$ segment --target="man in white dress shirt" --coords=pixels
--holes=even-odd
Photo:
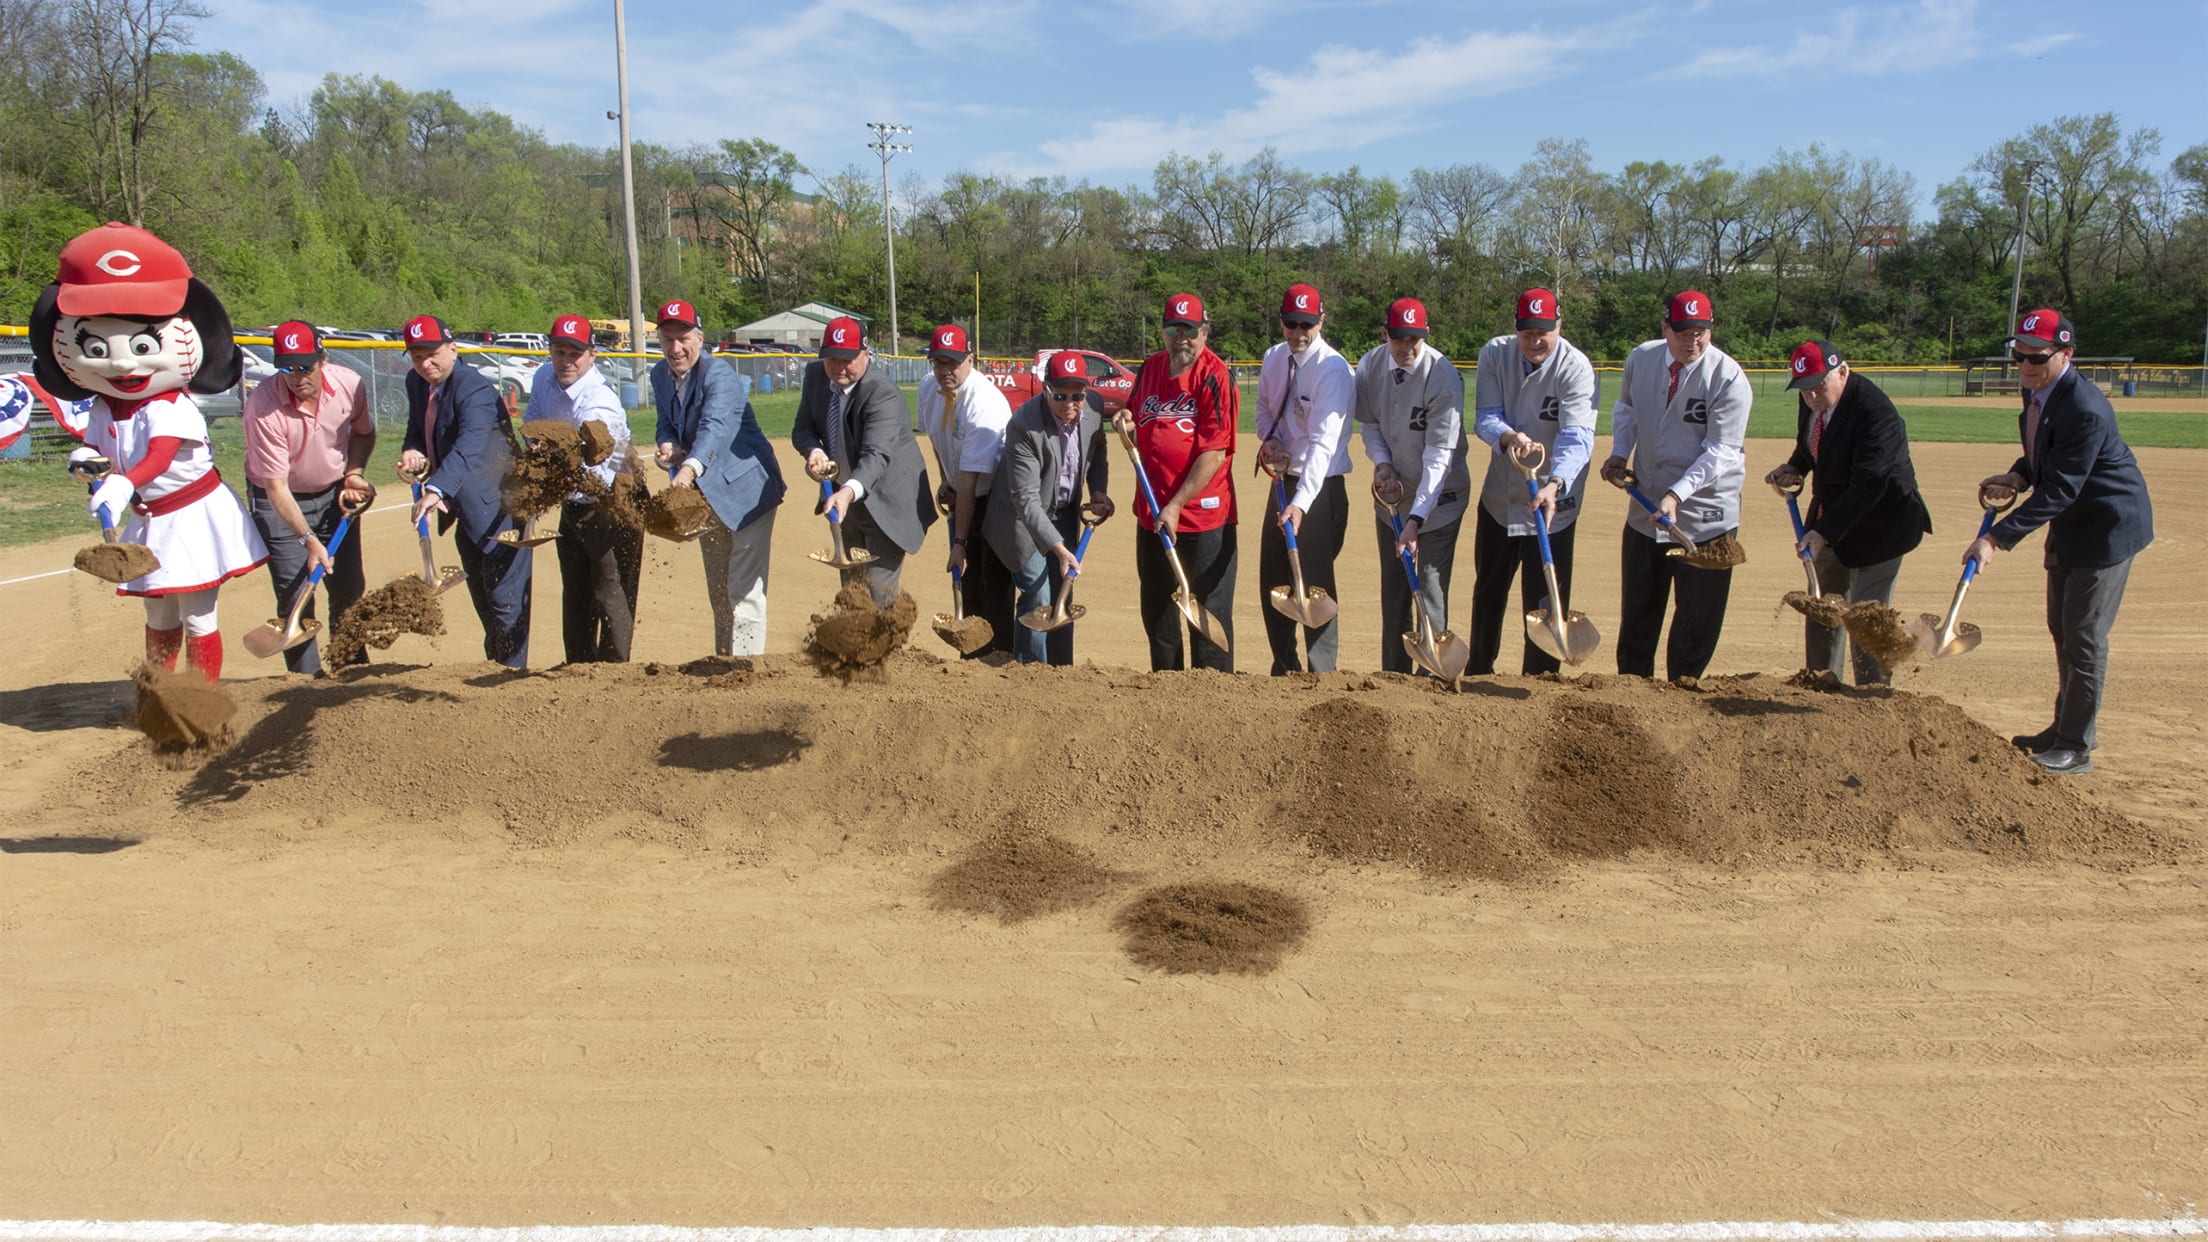
[[[1279,314],[1283,340],[1268,350],[1261,366],[1257,396],[1260,467],[1280,478],[1288,496],[1283,507],[1279,488],[1270,489],[1260,552],[1261,599],[1275,587],[1293,584],[1283,527],[1294,527],[1306,589],[1319,588],[1338,599],[1333,568],[1346,534],[1347,510],[1345,477],[1349,470],[1348,428],[1357,403],[1355,377],[1346,359],[1323,339],[1324,305],[1316,288],[1296,283],[1285,292]],[[1275,677],[1296,671],[1329,672],[1337,666],[1338,618],[1316,628],[1304,627],[1268,605],[1262,611]],[[1301,629],[1308,660],[1299,659],[1297,630]]]
[[[946,569],[961,575],[964,613],[985,618],[994,632],[991,644],[965,656],[976,659],[992,651],[1013,652],[1013,577],[980,535],[987,517],[994,481],[1012,411],[1000,387],[974,366],[968,335],[957,323],[938,326],[929,336],[930,372],[919,380],[916,406],[923,432],[927,435],[943,480],[936,497],[938,507],[950,514],[954,525]]]

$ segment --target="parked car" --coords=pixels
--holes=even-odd
[[[511,332],[494,334],[490,342],[494,346],[517,349],[548,351],[550,343],[547,335],[540,333]]]
[[[1101,399],[1108,415],[1124,409],[1134,383],[1134,374],[1109,356],[1094,351],[1073,350],[1082,359],[1091,390]],[[1036,352],[1031,368],[1019,370],[984,370],[985,376],[1000,387],[1009,402],[1016,408],[1042,391],[1044,368],[1059,349],[1044,349]]]

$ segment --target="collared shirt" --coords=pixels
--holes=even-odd
[[[1261,366],[1257,397],[1260,435],[1268,432],[1284,446],[1289,457],[1287,471],[1297,483],[1288,503],[1307,512],[1327,478],[1350,472],[1347,428],[1356,406],[1356,383],[1347,360],[1322,338],[1316,337],[1301,353],[1292,354],[1285,340],[1268,349]],[[1292,385],[1289,364],[1292,356],[1295,364]]]
[[[348,451],[355,436],[372,437],[375,433],[374,416],[358,372],[327,362],[321,367],[321,384],[315,411],[310,413],[298,403],[282,376],[260,382],[246,398],[242,411],[246,473],[249,484],[266,488],[271,481],[282,479],[294,493],[318,493],[340,482],[348,465]]]
[[[1409,368],[1397,366],[1386,343],[1375,347],[1360,360],[1356,369],[1357,417],[1367,457],[1376,465],[1388,464],[1406,484],[1404,499],[1396,508],[1397,516],[1418,518],[1426,529],[1445,529],[1459,521],[1472,495],[1463,429],[1464,379],[1447,358],[1423,340]]]
[[[1600,384],[1590,361],[1568,340],[1559,336],[1549,354],[1539,365],[1527,361],[1516,333],[1493,337],[1481,350],[1475,393],[1475,435],[1492,450],[1482,484],[1482,509],[1511,536],[1533,535],[1537,529],[1528,510],[1524,479],[1507,454],[1496,446],[1512,430],[1527,435],[1547,451],[1541,477],[1559,481],[1556,511],[1549,523],[1552,532],[1568,528],[1576,519],[1591,457]]]
[[[1675,390],[1669,372],[1670,355],[1667,343],[1659,338],[1635,348],[1626,358],[1613,417],[1613,455],[1628,460],[1638,475],[1640,489],[1653,500],[1668,490],[1679,498],[1679,524],[1689,539],[1701,541],[1738,527],[1745,466],[1743,443],[1753,398],[1746,376],[1736,361],[1712,345],[1680,372]],[[1664,541],[1645,511],[1635,504],[1627,509],[1627,522],[1637,533]]]
[[[1061,452],[1057,486],[1052,506],[1053,510],[1061,509],[1071,502],[1079,485],[1082,462],[1079,435],[1082,419],[1076,418],[1070,424],[1057,418],[1052,416],[1052,428],[1058,439]]]
[[[613,438],[614,451],[598,465],[585,467],[610,491],[619,465],[626,460],[630,446],[630,435],[626,413],[612,387],[594,365],[585,369],[572,385],[562,386],[557,379],[553,365],[548,362],[533,372],[528,414],[530,420],[555,418],[579,429],[587,422],[599,422]],[[579,492],[569,495],[571,501],[590,503],[595,499]]]
[[[932,369],[918,382],[916,402],[921,427],[927,435],[943,480],[955,485],[960,472],[977,473],[975,496],[989,495],[1013,410],[1000,387],[976,367],[953,389],[949,424],[945,422],[943,395]]]

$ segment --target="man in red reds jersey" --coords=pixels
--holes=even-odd
[[[1172,598],[1178,586],[1162,545],[1154,536],[1162,521],[1172,533],[1195,600],[1217,618],[1230,645],[1236,565],[1236,513],[1231,470],[1240,403],[1233,376],[1224,362],[1208,348],[1209,325],[1201,299],[1189,293],[1167,298],[1162,319],[1166,348],[1144,360],[1117,426],[1132,425],[1142,463],[1161,508],[1154,514],[1136,491],[1135,512],[1144,534],[1138,537],[1137,558],[1141,616],[1149,639],[1152,670],[1182,669],[1181,615]],[[1193,667],[1233,672],[1231,653],[1194,634]]]

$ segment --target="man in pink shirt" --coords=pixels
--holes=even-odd
[[[244,402],[242,415],[250,515],[266,542],[279,615],[287,615],[314,568],[324,567],[332,622],[362,596],[364,585],[359,539],[350,534],[334,554],[327,548],[345,509],[364,509],[377,494],[362,473],[377,441],[374,419],[357,371],[327,365],[323,348],[312,325],[291,320],[273,330],[273,363],[280,374],[256,387]],[[314,674],[322,670],[317,644],[311,641],[284,652],[289,672]],[[316,605],[310,599],[302,616],[316,617]]]

